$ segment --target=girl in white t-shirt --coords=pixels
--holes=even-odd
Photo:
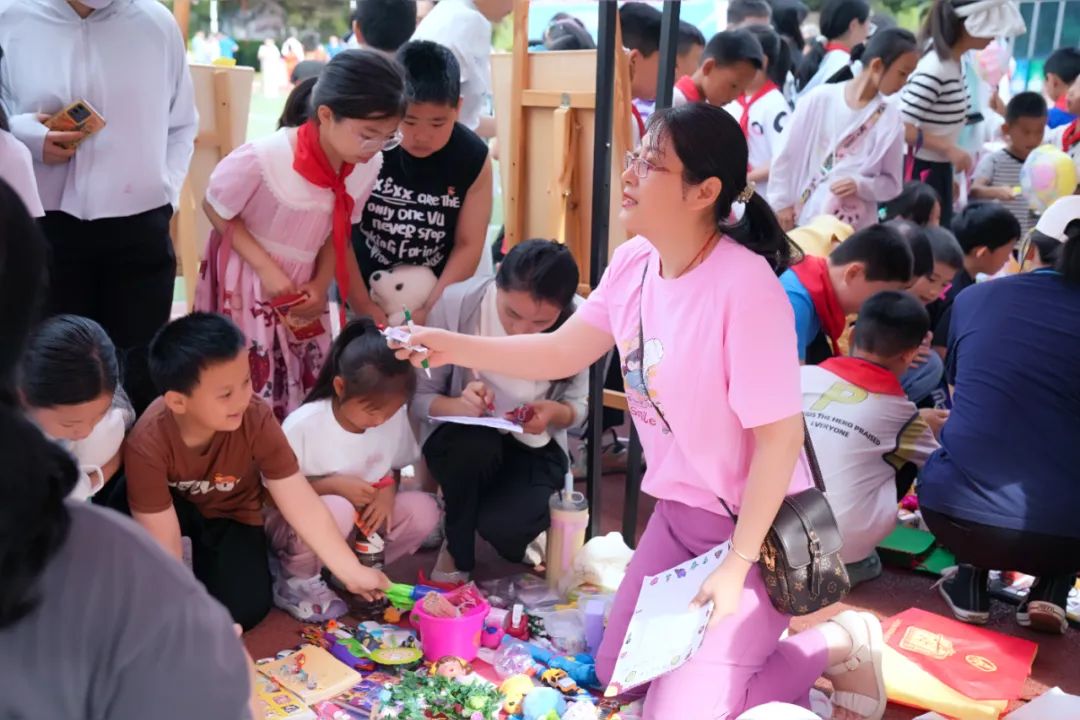
[[[783,94],[782,88],[791,69],[792,61],[790,48],[772,28],[765,26],[752,26],[746,29],[755,36],[764,51],[765,66],[758,70],[745,95],[726,105],[725,109],[739,122],[747,141],[750,167],[748,179],[755,183],[757,193],[765,197],[772,160],[779,151],[781,133],[785,123],[791,112],[791,108]]]
[[[85,500],[97,493],[116,473],[121,463],[121,450],[125,435],[134,420],[134,413],[119,384],[119,367],[113,343],[98,322],[74,315],[58,315],[44,322],[33,335],[23,356],[19,381],[20,395],[27,414],[49,438],[64,447],[76,459],[81,477],[69,497]]]
[[[386,563],[415,552],[439,523],[439,509],[431,494],[399,490],[400,470],[419,459],[419,449],[405,407],[416,389],[416,376],[409,363],[396,359],[371,318],[362,317],[347,324],[333,344],[321,372],[304,403],[287,417],[282,427],[297,457],[301,470],[329,508],[344,533],[350,532],[355,521],[376,545],[383,541]],[[279,559],[282,571],[274,590],[276,604],[302,620],[317,620],[306,603],[312,594],[304,588],[321,573],[321,563],[278,511],[269,511],[265,523],[270,542]],[[320,615],[332,616],[344,611],[327,595]]]

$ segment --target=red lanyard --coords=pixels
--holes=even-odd
[[[749,138],[749,121],[750,109],[754,103],[773,90],[779,90],[778,86],[773,82],[769,80],[750,97],[742,96],[736,100],[743,110],[740,120],[740,126],[745,137]]]

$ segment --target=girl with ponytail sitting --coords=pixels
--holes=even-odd
[[[395,357],[372,320],[364,316],[349,323],[336,339],[320,374],[305,402],[286,419],[283,428],[302,470],[345,534],[351,531],[355,522],[375,545],[383,543],[387,564],[415,552],[439,522],[439,510],[433,496],[420,492],[399,492],[400,470],[418,460],[420,451],[409,423],[406,406],[416,390],[416,376],[411,366]],[[304,621],[322,621],[345,612],[345,604],[331,600],[317,613],[293,596],[288,578],[307,579],[318,575],[323,564],[279,513],[271,510],[266,519],[266,531],[282,565],[282,576],[275,585],[275,604]]]

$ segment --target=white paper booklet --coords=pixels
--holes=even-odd
[[[682,665],[700,649],[713,608],[711,602],[695,611],[688,606],[710,573],[719,565],[729,550],[731,542],[726,542],[701,555],[654,576],[646,576],[608,687],[604,695],[611,697],[652,680]]]
[[[524,431],[521,425],[505,419],[496,417],[443,416],[441,417],[429,417],[432,422],[441,423],[449,423],[487,427],[507,432],[522,434]]]

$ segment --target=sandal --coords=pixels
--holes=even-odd
[[[829,620],[841,626],[851,637],[853,650],[843,662],[826,669],[825,676],[830,679],[849,673],[869,662],[873,667],[877,685],[878,697],[874,698],[849,691],[835,691],[832,696],[833,706],[854,712],[867,720],[882,720],[888,701],[884,684],[882,655],[884,647],[884,642],[880,623],[876,617],[868,613],[851,610],[840,613]]]

